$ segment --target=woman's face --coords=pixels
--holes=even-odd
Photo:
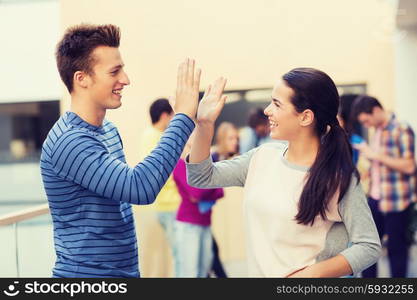
[[[238,132],[236,129],[232,128],[228,130],[227,131],[224,138],[225,147],[225,151],[227,151],[227,153],[237,153],[239,140]]]
[[[291,140],[297,135],[299,130],[301,129],[299,115],[295,110],[295,108],[291,102],[291,98],[294,94],[293,90],[286,85],[284,81],[280,81],[274,88],[272,94],[272,100],[268,107],[264,111],[265,115],[267,115],[269,119],[270,125],[270,134],[271,138],[281,140]]]

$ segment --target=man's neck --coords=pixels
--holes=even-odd
[[[166,127],[166,124],[162,122],[159,121],[159,122],[154,123],[153,126],[155,129],[161,132],[165,131]]]
[[[84,98],[81,98],[71,94],[71,111],[78,115],[81,119],[90,124],[97,127],[102,126],[104,118],[105,118],[106,110],[102,108],[95,106],[92,102],[88,101]]]
[[[381,119],[382,119],[380,124],[381,125],[377,127],[379,128],[384,128],[388,125],[390,118],[390,114],[385,111],[383,111],[383,114]]]

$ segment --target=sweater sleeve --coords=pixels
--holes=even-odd
[[[215,189],[206,189],[198,188],[190,186],[187,182],[185,162],[181,159],[174,170],[174,179],[178,186],[186,193],[190,196],[198,200],[215,200],[223,197],[223,189],[219,188]]]
[[[188,156],[186,160],[187,174],[188,183],[192,186],[202,188],[214,188],[236,186],[244,186],[250,162],[252,156],[259,148],[255,148],[250,151],[230,160],[224,160],[219,162],[213,163],[211,155],[205,160],[199,163],[188,163]]]
[[[57,175],[73,182],[103,197],[122,202],[128,202],[134,204],[149,204],[153,202],[174,168],[191,133],[195,126],[193,121],[187,116],[183,114],[177,114],[170,123],[156,148],[141,162],[132,168],[125,163],[110,155],[106,147],[94,136],[89,133],[76,129],[70,130],[59,137],[54,146],[51,157],[52,166]]]
[[[347,193],[339,204],[340,214],[347,231],[352,246],[342,251],[341,254],[346,258],[350,265],[355,276],[360,272],[377,262],[381,254],[381,245],[378,233],[369,207],[367,203],[367,199],[360,184],[357,184],[356,178],[354,178]]]

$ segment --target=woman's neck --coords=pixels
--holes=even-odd
[[[289,141],[289,145],[285,157],[288,161],[292,163],[297,165],[311,167],[313,164],[317,156],[320,144],[320,139],[316,136],[306,136],[308,137],[299,138],[293,141]]]

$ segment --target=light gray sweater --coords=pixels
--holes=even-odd
[[[318,254],[315,260],[320,261],[330,258],[339,254],[343,255],[349,263],[355,276],[360,272],[375,263],[381,255],[381,246],[377,231],[364,193],[361,186],[354,178],[351,182],[349,189],[343,198],[337,205],[338,215],[339,213],[341,222],[332,222],[325,238],[324,246]],[[284,155],[287,145],[276,143],[261,146],[231,160],[222,161],[215,163],[212,162],[211,156],[200,163],[196,164],[187,163],[187,173],[188,183],[192,186],[203,188],[213,188],[235,186],[239,186],[243,187],[247,184],[247,180],[251,173],[259,177],[263,170],[259,170],[260,167],[256,155],[267,155],[265,151],[276,151],[281,157],[283,163],[289,168],[296,169],[307,172],[308,168],[297,166],[285,160]],[[268,272],[258,274],[267,276]]]

